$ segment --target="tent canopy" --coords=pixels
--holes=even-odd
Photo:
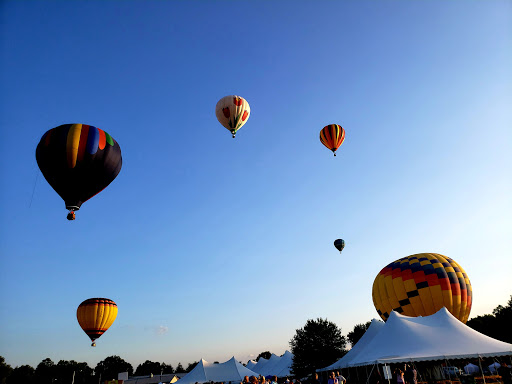
[[[258,376],[257,373],[245,367],[241,364],[233,357],[231,359],[223,363],[215,364],[210,363],[203,359],[201,359],[194,369],[193,369],[185,376],[179,380],[179,384],[187,384],[202,383],[211,381],[216,382],[239,382],[243,380],[244,376]]]
[[[260,357],[258,363],[251,369],[254,371],[264,376],[271,376],[284,377],[289,376],[293,358],[293,354],[286,350],[282,357],[272,354],[268,360]]]
[[[322,370],[387,363],[398,363],[414,361],[439,360],[502,356],[512,356],[512,344],[502,342],[482,334],[465,325],[453,316],[444,306],[435,314],[423,317],[410,317],[399,314],[393,311],[385,324],[380,326],[373,335],[366,337],[366,333],[354,347],[355,353],[348,354],[342,359],[329,367],[323,368]],[[362,343],[361,348],[358,343]]]

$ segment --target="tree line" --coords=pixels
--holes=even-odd
[[[189,363],[185,369],[180,362],[175,368],[170,364],[154,362],[147,360],[134,370],[132,365],[118,356],[110,356],[99,362],[94,369],[84,362],[62,360],[55,364],[49,357],[43,360],[34,368],[28,365],[23,365],[13,368],[5,362],[4,357],[0,356],[0,384],[40,384],[62,384],[71,382],[74,376],[74,384],[95,384],[101,381],[117,379],[118,372],[128,372],[129,376],[142,376],[179,373],[186,373],[192,370],[199,362]],[[371,322],[364,323],[355,325],[352,331],[343,337],[341,328],[326,319],[308,320],[303,328],[297,329],[295,334],[289,343],[294,357],[292,365],[292,374],[297,377],[302,378],[314,373],[317,369],[325,367],[333,363],[345,355],[348,351],[348,345],[354,346],[368,328]],[[468,326],[483,334],[505,342],[512,343],[512,333],[509,329],[509,324],[512,324],[512,295],[506,306],[500,305],[494,309],[492,313],[472,318],[467,322]],[[260,353],[257,358],[269,359],[272,354],[268,351]]]

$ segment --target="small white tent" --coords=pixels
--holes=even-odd
[[[280,361],[280,357],[272,353],[270,357],[266,363],[261,369],[255,371],[264,376],[272,375],[275,375],[275,370],[274,368],[279,361]]]
[[[357,343],[348,351],[346,355],[331,365],[321,369],[316,370],[319,372],[335,370],[348,367],[351,361],[357,357],[361,351],[362,351],[381,329],[385,324],[384,322],[373,318],[369,327]]]
[[[179,384],[187,384],[202,383],[211,381],[216,382],[222,382],[227,383],[231,381],[240,383],[243,380],[244,376],[258,376],[258,374],[242,365],[233,356],[231,359],[223,363],[217,364],[212,364],[203,359],[201,359],[197,365],[185,376],[179,380]]]
[[[352,366],[360,366],[381,363],[396,363],[414,361],[438,360],[500,356],[512,356],[512,344],[502,342],[482,334],[465,325],[452,315],[444,306],[435,314],[423,317],[410,317],[399,314],[393,311],[387,321],[376,334],[347,365]]]
[[[264,366],[268,363],[269,360],[262,357],[260,357],[257,362],[257,363],[251,370],[258,373],[259,375],[261,371],[262,371]]]
[[[274,368],[276,372],[275,375],[279,378],[289,376],[291,376],[291,367],[293,360],[293,355],[290,351],[285,351],[285,353],[281,356],[280,360],[276,365]]]
[[[273,353],[269,359],[260,358],[257,365],[251,369],[260,374],[266,376],[271,376],[284,377],[292,375],[290,371],[291,368],[293,356],[290,351],[285,351],[285,353],[280,357],[274,354]]]
[[[249,360],[247,364],[246,363],[246,368],[251,369],[249,370],[253,370],[254,366],[258,363],[254,360]]]

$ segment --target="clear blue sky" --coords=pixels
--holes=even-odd
[[[371,300],[371,286],[379,270],[392,261],[414,253],[437,252],[453,258],[467,271],[475,293],[471,317],[491,312],[497,305],[506,303],[512,293],[512,203],[512,2],[500,1],[2,1],[0,8],[0,120],[1,134],[0,353],[10,365],[37,364],[44,358],[85,361],[93,367],[107,356],[117,354],[135,366],[148,359],[175,365],[199,360],[224,361],[233,355],[243,362],[265,350],[282,354],[296,331],[310,318],[322,317],[334,322],[347,334],[356,325],[378,316]],[[65,123],[86,123],[107,130],[121,145],[124,167],[110,187],[82,205],[75,222],[67,222],[64,204],[38,171],[34,151],[44,131]],[[88,297],[106,297],[118,302],[119,317],[94,349],[76,322],[76,306]],[[235,139],[217,122],[214,111],[217,100],[228,94],[239,94],[249,101],[252,115]],[[318,140],[319,129],[333,122],[346,128],[346,139],[336,158]],[[341,236],[347,243],[341,257],[331,243]]]

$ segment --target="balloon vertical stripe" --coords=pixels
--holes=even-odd
[[[89,132],[87,140],[86,151],[89,154],[94,154],[97,152],[99,143],[99,137],[100,137],[98,128],[93,127],[89,127]]]
[[[67,153],[68,167],[73,169],[76,165],[79,143],[82,124],[73,124],[70,128],[68,132],[67,139]]]
[[[77,156],[77,162],[79,162],[83,161],[87,143],[87,139],[89,131],[89,126],[83,124],[82,127],[80,136],[79,140],[79,144]]]
[[[101,151],[102,150],[105,148],[106,144],[106,132],[98,128],[99,134],[99,138],[98,147]]]

